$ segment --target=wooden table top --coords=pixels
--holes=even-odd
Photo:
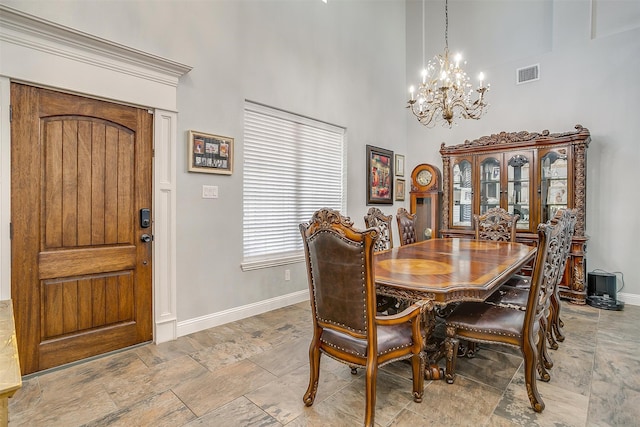
[[[430,299],[434,304],[443,305],[457,301],[482,301],[511,276],[522,268],[535,254],[536,248],[520,243],[500,242],[451,238],[453,239],[433,239],[399,247],[375,254],[374,260],[376,283],[380,293],[408,299]]]

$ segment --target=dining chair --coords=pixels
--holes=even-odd
[[[413,397],[416,402],[422,402],[424,383],[424,357],[422,351],[423,343],[421,321],[425,302],[416,302],[402,312],[392,316],[376,316],[375,276],[373,262],[373,247],[380,234],[379,228],[369,228],[361,231],[354,228],[352,221],[335,210],[324,208],[315,212],[310,222],[299,225],[303,242],[308,278],[313,325],[313,337],[309,348],[310,376],[308,388],[302,399],[307,407],[313,404],[318,387],[321,355],[325,354],[351,367],[353,374],[358,367],[366,368],[366,379],[365,426],[374,426],[377,375],[379,367],[397,360],[410,359],[413,377]]]
[[[385,215],[378,207],[370,207],[364,218],[366,228],[378,227],[380,230],[380,237],[374,242],[374,252],[378,252],[391,249],[393,248],[392,227],[392,215]],[[377,299],[377,309],[378,313],[393,314],[400,310],[400,304],[396,298],[378,294]]]
[[[549,347],[555,350],[558,348],[558,341],[562,342],[565,338],[561,331],[562,323],[560,318],[561,302],[559,292],[559,286],[563,279],[567,263],[569,256],[577,218],[575,209],[559,209],[556,213],[552,221],[560,226],[562,243],[560,261],[553,293],[551,294],[549,312],[546,321],[546,334]],[[524,309],[531,283],[531,277],[522,276],[516,275],[502,286],[486,300],[488,303],[516,308]]]
[[[416,218],[416,214],[410,214],[406,209],[402,207],[398,209],[396,218],[398,227],[400,242],[401,246],[417,242],[416,228],[415,225]]]
[[[522,310],[499,306],[482,302],[464,302],[457,306],[446,319],[445,326],[446,335],[445,342],[446,363],[445,376],[448,383],[453,383],[455,379],[455,369],[459,339],[483,343],[497,343],[519,348],[524,359],[525,379],[526,389],[532,408],[537,412],[542,412],[545,405],[537,389],[536,380],[536,370],[543,381],[549,381],[549,376],[541,357],[545,341],[542,319],[547,313],[550,296],[553,291],[560,261],[562,243],[561,226],[550,221],[538,226],[538,248],[533,268],[533,273],[530,291],[528,295],[526,309]]]
[[[516,236],[516,224],[520,217],[520,214],[512,214],[500,207],[489,208],[484,214],[474,214],[474,227],[476,240],[482,240],[505,241],[515,242]]]
[[[380,230],[380,236],[376,241],[374,245],[374,252],[377,252],[394,248],[393,247],[392,228],[392,215],[385,215],[378,207],[370,207],[364,218],[366,228],[378,227]]]
[[[484,214],[474,214],[473,219],[475,238],[477,240],[501,241],[516,242],[516,224],[520,217],[520,214],[512,214],[500,207],[494,207],[488,209]],[[468,357],[473,357],[478,349],[477,343],[471,342],[464,344],[461,348],[461,355],[465,355]]]
[[[559,291],[559,287],[565,275],[567,264],[572,247],[572,242],[575,232],[575,228],[577,220],[577,210],[575,209],[565,209],[562,215],[562,221],[564,225],[564,243],[562,260],[558,275],[554,292],[551,297],[551,314],[549,322],[551,327],[549,331],[551,334],[550,338],[554,341],[550,342],[551,348],[558,349],[557,341],[563,342],[565,338],[561,331],[563,323],[560,317],[561,303]]]

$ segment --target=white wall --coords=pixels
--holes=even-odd
[[[348,141],[348,214],[361,227],[367,209],[365,195],[365,145],[370,144],[406,154],[406,113],[404,109],[405,65],[405,6],[403,1],[362,1],[330,0],[327,5],[318,0],[293,0],[121,1],[28,1],[0,0],[3,4],[84,32],[192,66],[192,70],[181,79],[178,89],[179,135],[177,190],[177,308],[179,324],[196,323],[183,328],[182,332],[208,324],[207,317],[307,289],[305,264],[242,272],[242,159],[243,101],[247,99],[345,127]],[[236,156],[233,176],[187,173],[185,134],[190,129],[236,138]],[[205,184],[219,186],[219,200],[205,200],[200,197]],[[291,281],[284,281],[284,268],[291,269]],[[382,206],[386,213],[395,213],[397,206]]]
[[[608,0],[543,0],[523,1],[501,0],[489,1],[449,0],[449,48],[453,52],[463,48],[468,61],[466,70],[473,78],[483,69],[491,86],[487,101],[491,104],[488,114],[478,121],[467,121],[451,129],[443,128],[425,129],[409,114],[407,131],[408,151],[413,162],[406,165],[410,169],[422,160],[442,166],[438,151],[443,141],[448,145],[503,131],[570,131],[578,123],[591,130],[592,140],[588,152],[586,234],[590,236],[587,249],[587,271],[598,269],[623,272],[626,286],[619,297],[635,304],[640,304],[640,271],[635,264],[638,258],[637,237],[640,233],[640,224],[635,215],[640,209],[640,191],[637,186],[640,163],[640,128],[638,100],[640,96],[640,2]],[[422,2],[409,0],[407,4],[407,86],[417,83],[422,65]],[[444,49],[444,1],[427,2],[427,60]],[[540,81],[515,85],[515,69],[540,63]]]

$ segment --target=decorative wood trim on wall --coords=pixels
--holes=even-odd
[[[154,121],[154,142],[155,146],[153,190],[154,194],[154,233],[156,237],[154,241],[153,279],[154,283],[154,341],[157,343],[175,340],[177,336],[177,325],[176,284],[177,280],[176,267],[176,193],[177,119],[177,114],[169,111],[155,110]]]
[[[11,131],[9,124],[10,122],[10,80],[0,76],[0,300],[9,299],[11,294],[11,245],[10,236],[11,232],[10,228],[11,216],[11,199],[10,195],[11,185],[11,149],[10,145]]]
[[[37,82],[50,87],[111,99],[115,99],[141,106],[150,106],[176,111],[175,93],[179,78],[191,70],[189,66],[131,48],[0,5],[0,49],[3,53],[3,60],[0,66],[0,74],[29,82]],[[77,79],[78,73],[83,71],[92,73],[93,79]],[[19,56],[21,60],[11,61],[6,58]],[[108,79],[111,84],[104,84],[104,79]]]
[[[172,340],[177,337],[176,290],[176,196],[177,88],[180,77],[192,70],[189,66],[103,39],[0,5],[0,50],[3,56],[0,66],[0,90],[0,189],[0,253],[2,260],[9,259],[10,235],[6,210],[10,205],[10,134],[9,107],[9,81],[19,81],[119,103],[146,107],[154,111],[154,235],[154,339],[156,343]],[[0,299],[10,299],[11,279],[10,272],[3,262],[0,280]],[[82,74],[91,75],[92,79],[77,79]]]

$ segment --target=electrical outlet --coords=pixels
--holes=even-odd
[[[218,187],[216,186],[203,185],[202,188],[202,198],[207,199],[217,199],[218,197]]]
[[[291,280],[291,276],[290,271],[291,270],[287,269],[285,271],[285,281],[289,281]]]

